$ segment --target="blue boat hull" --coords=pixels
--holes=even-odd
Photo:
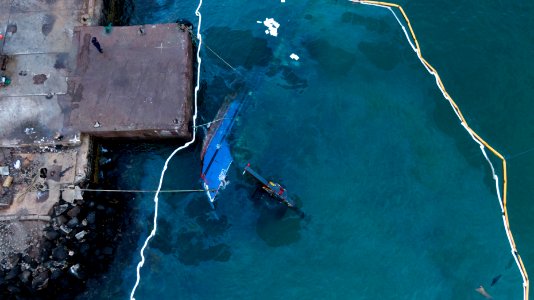
[[[227,183],[226,178],[227,173],[233,161],[229,145],[227,139],[232,127],[240,107],[240,102],[234,101],[229,103],[225,103],[217,115],[205,139],[201,155],[202,167],[201,178],[208,197],[211,203],[214,203],[219,191],[225,187]]]

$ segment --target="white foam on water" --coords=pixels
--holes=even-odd
[[[166,160],[160,176],[158,187],[154,199],[155,206],[154,209],[153,228],[149,235],[146,239],[140,251],[141,260],[139,262],[136,269],[136,281],[130,295],[130,300],[135,300],[134,296],[141,279],[140,271],[145,262],[144,252],[147,247],[150,240],[152,238],[156,235],[157,229],[157,222],[159,198],[159,193],[160,193],[164,177],[168,164],[176,153],[188,147],[195,142],[196,136],[196,123],[198,108],[197,110],[198,95],[200,84],[200,70],[201,64],[200,51],[202,44],[202,37],[200,33],[202,17],[200,11],[202,4],[202,0],[200,0],[197,8],[195,14],[198,18],[197,34],[196,35],[198,40],[197,55],[197,73],[196,84],[194,92],[194,102],[193,127],[193,132],[192,139],[184,145],[177,148],[172,152]]]
[[[293,52],[290,56],[291,59],[298,61],[299,60],[299,56],[294,53]]]
[[[269,29],[265,30],[266,35],[267,34],[269,34],[276,37],[278,34],[278,29],[280,26],[280,24],[273,18],[266,18],[264,22],[263,20],[263,24]]]

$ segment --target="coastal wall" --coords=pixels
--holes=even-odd
[[[12,84],[0,88],[0,165],[2,171],[0,193],[0,255],[0,296],[7,297],[47,298],[51,295],[73,297],[82,290],[88,276],[103,271],[113,256],[113,248],[122,228],[120,214],[127,208],[105,196],[83,193],[96,169],[94,138],[112,138],[164,140],[190,138],[193,83],[193,47],[189,31],[174,24],[164,24],[127,27],[96,26],[102,24],[116,23],[125,1],[97,0],[14,0],[0,2],[0,51],[1,75],[9,78]],[[102,51],[96,47],[93,38],[97,39]]]

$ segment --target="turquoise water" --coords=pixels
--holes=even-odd
[[[136,299],[318,299],[482,299],[474,289],[481,285],[496,299],[521,299],[521,277],[510,254],[489,165],[464,129],[407,42],[394,17],[387,10],[340,1],[299,1],[252,3],[245,1],[209,1],[203,3],[203,42],[238,70],[238,74],[204,48],[201,77],[206,84],[199,123],[210,121],[225,95],[241,82],[251,94],[230,138],[235,161],[229,176],[230,184],[219,197],[215,217],[204,194],[161,195],[158,233],[145,253],[147,257]],[[509,157],[509,202],[511,225],[528,270],[534,260],[533,239],[529,234],[532,207],[528,193],[534,179],[529,171],[534,165],[533,138],[532,98],[534,85],[532,52],[534,4],[523,2],[487,2],[411,1],[404,6],[413,23],[423,54],[437,70],[472,127],[498,150]],[[134,283],[138,252],[152,225],[153,204],[151,195],[136,195],[131,203],[135,209],[138,238],[122,245],[120,257],[96,293],[101,298],[127,298]],[[174,147],[162,146],[118,155],[126,175],[119,178],[121,187],[155,189],[162,165]],[[251,199],[255,187],[239,172],[248,161],[265,176],[280,181],[298,199],[307,218],[302,219],[289,211],[274,211]],[[172,22],[181,17],[197,22],[194,16],[195,2],[137,0],[132,24]],[[180,153],[171,161],[163,188],[199,188],[199,145]],[[264,34],[265,27],[255,22],[272,17],[280,23],[278,38]],[[288,58],[292,52],[301,57],[298,62]],[[503,275],[494,286],[489,285],[497,275]]]

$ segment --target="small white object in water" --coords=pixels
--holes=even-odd
[[[17,160],[14,165],[15,170],[16,169],[20,169],[21,162],[19,161],[21,160]]]
[[[293,52],[290,56],[291,59],[298,61],[299,60],[299,56],[294,53]]]
[[[259,24],[262,24],[262,21],[257,20],[256,22]]]
[[[281,0],[281,3],[285,3],[285,0]]]
[[[272,18],[266,18],[264,22],[262,23],[269,29],[264,32],[267,34],[269,34],[273,36],[277,36],[277,30],[280,26],[281,25]]]

